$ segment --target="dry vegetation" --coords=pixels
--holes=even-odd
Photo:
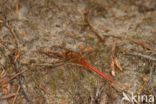
[[[156,17],[156,0],[0,0],[0,104],[120,104],[121,102],[123,91],[128,92],[133,92],[136,94],[151,94],[156,96]],[[80,60],[85,60],[89,63],[108,75],[116,81],[111,83],[94,72],[89,70]]]

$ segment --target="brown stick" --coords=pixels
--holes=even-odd
[[[11,93],[13,94],[4,95],[0,97],[0,100],[2,100],[14,97],[16,94],[15,93]]]
[[[89,20],[89,15],[91,11],[89,10],[87,10],[84,14],[85,18],[84,19],[88,26],[91,30],[96,36],[99,40],[99,41],[103,43],[104,41],[105,43],[105,39],[99,35],[99,34],[91,24]]]
[[[141,57],[145,59],[150,60],[156,62],[156,58],[146,55],[139,53],[133,52],[135,53],[125,53],[133,56]]]
[[[139,45],[148,50],[154,51],[155,53],[156,49],[151,47],[150,46],[150,45],[145,42],[145,41],[137,39],[135,39],[131,37],[129,37],[128,40],[129,40],[138,45]]]
[[[20,86],[19,85],[15,96],[13,100],[12,104],[15,104],[16,100],[20,90]]]

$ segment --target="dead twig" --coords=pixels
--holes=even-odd
[[[17,94],[16,93],[12,93],[10,94],[1,96],[0,99],[1,100],[8,99],[13,97]]]
[[[151,91],[154,92],[154,79],[153,74],[155,66],[153,63],[151,68],[150,68],[149,81],[149,85],[151,89]],[[153,94],[154,94],[155,93],[153,93]]]
[[[24,70],[22,71],[17,73],[13,76],[6,82],[8,82],[14,79],[18,76],[25,72],[26,71],[28,70]]]
[[[134,52],[132,53],[125,53],[133,56],[135,56],[140,57],[148,60],[156,62],[156,58],[154,58],[150,56],[139,53]]]
[[[136,44],[141,46],[146,49],[149,50],[156,52],[156,49],[154,49],[148,44],[144,41],[143,40],[135,39],[131,37],[128,37],[130,38],[126,38]]]
[[[16,74],[19,73],[20,69],[20,63],[19,59],[20,57],[19,52],[14,51],[13,53],[9,55],[10,60],[10,64],[11,63]],[[20,86],[20,90],[22,94],[28,103],[30,103],[29,97],[28,96],[25,91],[23,87],[23,84],[21,80],[22,80],[22,75],[20,74],[16,76],[16,78],[18,82],[18,83]],[[18,49],[17,51],[19,51]]]
[[[88,10],[84,13],[85,18],[84,19],[87,25],[96,36],[99,40],[99,41],[103,43],[104,41],[105,43],[105,39],[99,35],[99,34],[91,24],[89,20],[89,15],[91,12],[92,11]]]
[[[16,100],[20,90],[20,86],[18,86],[18,88],[16,92],[16,94],[13,100],[12,104],[15,104]]]
[[[115,38],[120,40],[125,39],[121,36],[116,36],[112,34],[107,34],[109,35],[103,35],[104,37],[109,38],[110,37]]]
[[[5,18],[5,26],[10,32],[15,42],[17,49],[19,48],[19,41],[17,37],[18,36],[15,31],[15,30],[11,25],[9,21],[8,21],[6,17]]]
[[[16,74],[19,73],[20,67],[20,60],[19,62],[20,54],[20,50],[18,36],[16,33],[15,29],[13,28],[10,22],[10,21],[7,20],[6,15],[5,17],[5,26],[9,31],[11,34],[13,39],[14,39],[16,50],[15,48],[15,52],[11,52],[13,53],[9,55],[10,60],[10,64],[11,63]],[[30,101],[25,91],[24,90],[23,85],[21,84],[23,84],[21,80],[22,79],[22,75],[20,74],[16,77],[18,82],[20,86],[20,90],[27,102],[30,103]]]

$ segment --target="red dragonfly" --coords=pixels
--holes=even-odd
[[[98,69],[89,63],[89,61],[81,54],[77,52],[71,51],[68,50],[68,51],[63,52],[63,57],[64,55],[65,59],[70,60],[68,59],[72,59],[72,62],[80,64],[85,66],[92,71],[96,72],[96,73],[105,79],[110,82],[113,82],[114,81],[112,77],[102,72]]]
[[[41,52],[49,56],[55,57],[59,58],[58,57],[65,60],[69,60],[74,63],[80,64],[84,66],[85,66],[92,71],[94,71],[95,72],[106,80],[112,83],[113,81],[114,83],[114,80],[111,76],[106,74],[95,67],[89,63],[89,62],[86,57],[85,57],[80,53],[69,50],[65,50],[64,52],[59,53],[53,52],[49,49],[46,49],[42,51]]]

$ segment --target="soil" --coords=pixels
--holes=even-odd
[[[142,95],[151,95],[156,96],[156,18],[156,0],[96,0],[1,0],[0,3],[0,78],[0,104],[79,104],[121,104],[121,99],[124,97],[123,92],[131,94],[132,93]],[[104,79],[84,66],[67,59],[66,56],[59,55],[67,51],[79,53],[88,60],[88,62],[103,72],[108,74],[121,84],[113,86]],[[128,104],[133,102],[125,101],[124,104]],[[124,89],[118,90],[122,87],[118,85],[124,86]],[[138,102],[141,104],[144,102]]]

